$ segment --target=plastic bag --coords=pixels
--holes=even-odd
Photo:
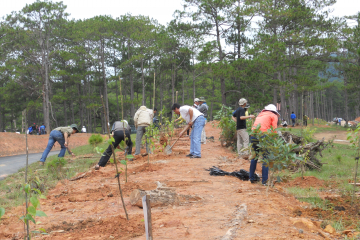
[[[228,172],[222,170],[217,167],[213,166],[213,167],[205,170],[210,171],[210,175],[215,176],[226,176],[224,175],[233,176],[239,178],[240,180],[247,181],[249,180],[249,172],[243,169],[240,169],[240,171]],[[255,181],[260,181],[260,177],[255,173]]]

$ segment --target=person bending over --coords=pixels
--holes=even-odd
[[[127,144],[126,154],[131,155],[132,151],[132,148],[133,144],[131,140],[131,130],[130,126],[126,120],[122,120],[124,121],[116,121],[113,125],[111,130],[112,134],[112,135],[115,141],[111,144],[113,144],[114,151],[118,146],[119,149],[119,144],[123,141],[125,140],[126,146]],[[112,154],[112,148],[110,144],[109,146],[105,151],[99,161],[97,165],[95,166],[95,170],[99,170],[101,166],[102,167],[106,167],[105,166],[109,160]]]

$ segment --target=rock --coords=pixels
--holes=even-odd
[[[255,223],[255,221],[253,220],[248,220],[248,223]]]
[[[106,196],[110,197],[113,197],[113,193],[110,193]]]
[[[336,231],[331,225],[327,225],[324,230],[326,232],[332,234],[336,233]]]
[[[100,201],[105,200],[103,198],[99,198],[98,201]]]
[[[309,220],[305,218],[290,218],[290,219],[293,223],[293,225],[299,229],[303,229],[302,230],[306,229],[311,230],[311,229],[315,229],[317,228],[312,221]]]
[[[303,234],[305,232],[301,229],[299,229],[299,234]]]

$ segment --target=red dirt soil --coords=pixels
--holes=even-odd
[[[289,187],[316,187],[314,188],[320,187],[324,187],[324,181],[317,178],[313,176],[304,176],[304,178],[300,177],[296,178],[288,183],[286,185]]]
[[[25,136],[26,135],[22,134],[0,132],[0,157],[7,156],[17,155],[26,153]],[[28,135],[28,141],[29,153],[36,153],[44,151],[48,143],[49,135]],[[88,140],[92,134],[80,133],[72,135],[69,139],[69,147],[71,148],[88,144]],[[60,146],[57,142],[52,150],[60,150]]]
[[[206,124],[207,137],[214,136],[215,141],[202,146],[202,159],[192,159],[185,157],[189,150],[189,138],[183,137],[171,155],[167,156],[162,153],[151,155],[150,159],[152,171],[146,171],[147,156],[128,163],[128,183],[125,183],[125,174],[121,173],[121,182],[124,193],[125,204],[131,221],[125,221],[125,215],[119,196],[119,192],[113,164],[109,164],[98,171],[90,170],[85,177],[75,181],[64,180],[58,183],[56,187],[48,192],[47,199],[41,201],[41,208],[49,217],[37,218],[40,223],[35,227],[45,228],[50,235],[46,236],[38,235],[37,239],[128,239],[145,240],[145,233],[143,220],[143,210],[130,204],[129,194],[136,188],[148,190],[155,189],[157,182],[169,187],[175,187],[177,194],[197,196],[197,201],[184,201],[177,205],[152,208],[153,234],[155,239],[207,239],[222,239],[232,227],[237,229],[230,239],[324,239],[319,235],[320,229],[304,229],[303,233],[299,233],[299,229],[294,224],[294,210],[304,205],[293,197],[280,191],[281,187],[270,188],[268,192],[266,187],[229,176],[212,176],[205,170],[212,166],[217,166],[227,171],[243,169],[249,169],[249,162],[242,159],[236,159],[236,154],[221,146],[219,139],[220,130],[212,127],[210,123]],[[23,239],[23,226],[18,217],[23,215],[24,206],[7,210],[0,223],[0,239]],[[247,207],[245,219],[237,219],[238,210],[240,205]],[[261,168],[259,164],[257,173],[261,174]],[[32,231],[35,226],[31,223]]]

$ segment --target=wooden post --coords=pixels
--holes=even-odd
[[[144,219],[146,236],[146,240],[153,240],[152,231],[152,227],[151,212],[150,197],[149,195],[145,195],[144,197],[143,195],[142,202],[144,215]]]
[[[177,104],[178,100],[178,91],[176,91],[176,101],[175,101]]]

